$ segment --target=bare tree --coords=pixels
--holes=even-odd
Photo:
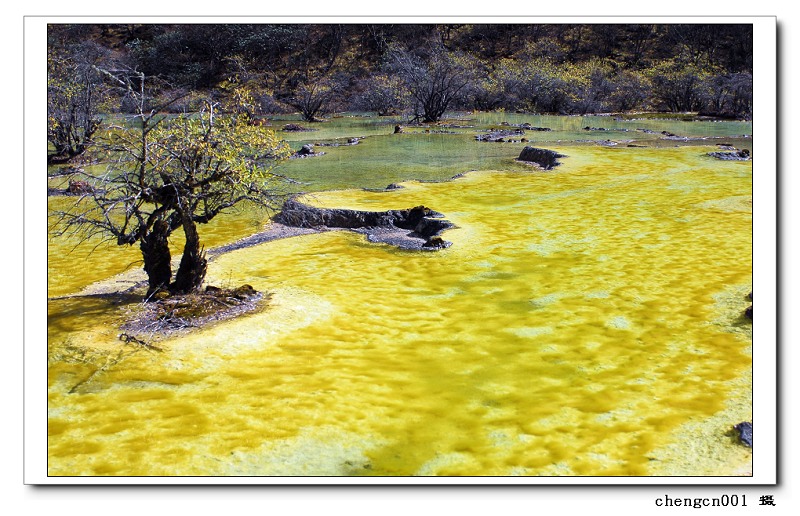
[[[100,126],[98,106],[102,99],[102,80],[93,65],[95,61],[101,58],[102,49],[89,43],[69,48],[63,48],[55,46],[48,46],[48,125],[48,143],[53,147],[48,152],[48,165],[67,162],[84,153],[91,143],[93,136]]]
[[[430,122],[438,121],[459,96],[472,79],[470,68],[463,57],[450,52],[440,46],[434,46],[426,49],[425,55],[418,55],[397,47],[390,52],[390,70],[403,80],[413,101],[415,119]]]
[[[403,110],[408,102],[406,91],[399,79],[383,74],[376,74],[360,81],[357,85],[358,92],[351,99],[351,105],[360,110],[376,112],[380,116],[384,116],[397,114]]]
[[[653,68],[651,73],[652,91],[654,98],[670,111],[677,112],[697,111],[703,108],[704,102],[704,88],[709,74],[699,67],[674,61],[666,61]]]
[[[199,289],[205,277],[207,262],[196,225],[208,222],[227,209],[244,202],[267,208],[279,207],[285,197],[281,189],[285,179],[272,173],[272,168],[292,151],[268,129],[251,125],[245,113],[219,114],[216,105],[209,101],[199,114],[171,116],[158,114],[161,106],[147,110],[143,74],[106,73],[127,88],[127,93],[138,101],[139,113],[134,117],[132,127],[110,126],[103,137],[102,149],[111,158],[104,171],[97,173],[82,171],[86,185],[85,192],[70,210],[62,212],[57,233],[76,232],[87,238],[96,237],[114,240],[119,245],[139,244],[148,278],[148,298],[161,289],[174,293],[187,293]],[[179,267],[174,279],[172,275],[169,237],[179,228],[183,229],[185,244]]]
[[[317,81],[309,81],[299,86],[292,95],[286,97],[282,100],[287,104],[300,111],[303,119],[309,122],[319,121],[318,117],[327,113],[336,95],[337,91],[333,81],[324,79]]]
[[[721,116],[728,116],[746,119],[752,117],[752,75],[748,73],[734,73],[736,74],[716,75],[709,77],[706,81],[706,104],[705,108],[709,114]]]

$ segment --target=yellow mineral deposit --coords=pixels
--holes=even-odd
[[[64,254],[73,242],[51,242],[49,344],[49,475],[89,475],[726,475],[747,473],[751,452],[724,435],[730,425],[751,418],[751,333],[739,317],[752,286],[752,239],[751,162],[719,162],[705,156],[714,146],[663,148],[607,148],[599,146],[549,147],[569,156],[556,171],[477,171],[444,183],[405,182],[403,189],[381,192],[354,190],[319,192],[306,201],[320,206],[378,210],[424,205],[441,212],[458,227],[443,234],[454,245],[438,252],[410,252],[367,242],[362,234],[340,231],[283,239],[221,255],[210,263],[208,283],[221,286],[247,283],[274,296],[260,312],[157,342],[161,352],[118,341],[119,326],[129,305],[112,305],[102,297],[56,297],[126,283],[126,276],[112,276],[100,286],[69,269]],[[258,231],[259,215],[240,214],[223,220],[212,229],[208,248]],[[139,270],[136,249],[100,248],[86,260],[114,273]]]

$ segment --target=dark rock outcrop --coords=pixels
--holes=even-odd
[[[747,161],[751,159],[750,151],[747,149],[743,149],[738,151],[722,152],[714,152],[708,153],[708,155],[717,159],[729,161]]]
[[[292,132],[303,132],[314,131],[314,129],[307,128],[298,124],[290,123],[283,126],[282,129],[283,131]]]
[[[517,127],[526,130],[542,132],[552,131],[552,128],[534,126],[527,122],[520,124],[512,124],[504,121],[500,125],[504,126],[508,126]]]
[[[357,230],[368,235],[369,241],[383,241],[408,249],[417,249],[422,248],[435,249],[450,246],[438,236],[445,230],[455,226],[444,218],[442,214],[423,206],[400,210],[391,210],[380,212],[330,208],[318,208],[306,205],[293,198],[284,203],[281,211],[272,219],[276,222],[287,226],[305,228],[339,228]]]
[[[334,228],[346,228],[350,229],[366,227],[391,226],[405,229],[416,230],[420,224],[439,220],[444,216],[423,206],[400,210],[391,210],[379,212],[331,208],[318,208],[306,205],[296,200],[287,200],[280,213],[275,217],[275,221],[288,226],[301,227],[315,227],[322,226]],[[420,230],[420,234],[428,232],[424,227]]]
[[[744,312],[744,316],[752,321],[753,317],[753,305],[751,304],[748,308],[746,308]],[[752,303],[753,301],[753,293],[751,292],[746,296],[746,300],[750,301]]]
[[[437,236],[438,237],[433,237],[426,241],[423,245],[424,248],[444,248],[449,247],[450,243]]]
[[[315,152],[314,146],[311,144],[306,144],[301,147],[301,149],[295,152],[290,158],[303,158],[320,156],[326,154],[323,152]]]
[[[744,445],[752,448],[753,444],[753,426],[751,422],[743,422],[734,426],[734,429],[738,434],[739,441]]]
[[[551,170],[560,164],[557,158],[562,158],[566,156],[551,150],[527,146],[525,146],[516,160],[536,164],[545,170]]]
[[[682,136],[666,131],[662,131],[660,139],[664,140],[679,141],[687,141],[699,139],[704,139],[703,137],[697,138],[691,138],[686,136]]]

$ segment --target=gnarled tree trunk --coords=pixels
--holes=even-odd
[[[144,269],[148,276],[148,287],[147,298],[160,289],[168,287],[171,279],[171,256],[168,243],[169,229],[169,225],[166,221],[160,220],[154,224],[152,229],[146,236],[141,238],[140,243],[140,247],[144,262]]]
[[[203,282],[207,271],[207,263],[206,254],[201,247],[200,240],[196,224],[191,218],[191,216],[185,216],[183,222],[183,227],[186,240],[180,264],[176,276],[175,280],[170,287],[170,291],[174,293],[188,293],[199,289]]]

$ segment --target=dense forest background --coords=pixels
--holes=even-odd
[[[229,101],[254,115],[300,112],[306,120],[341,111],[367,111],[385,115],[405,115],[423,122],[437,121],[446,110],[504,110],[556,114],[614,113],[635,111],[692,112],[716,117],[748,119],[752,116],[753,31],[751,25],[703,24],[446,24],[428,25],[406,24],[177,24],[49,25],[48,76],[52,98],[60,98],[66,86],[90,85],[94,109],[107,113],[134,111],[123,89],[97,87],[108,80],[103,71],[130,70],[147,80],[149,102],[168,111],[192,111],[207,97]]]

